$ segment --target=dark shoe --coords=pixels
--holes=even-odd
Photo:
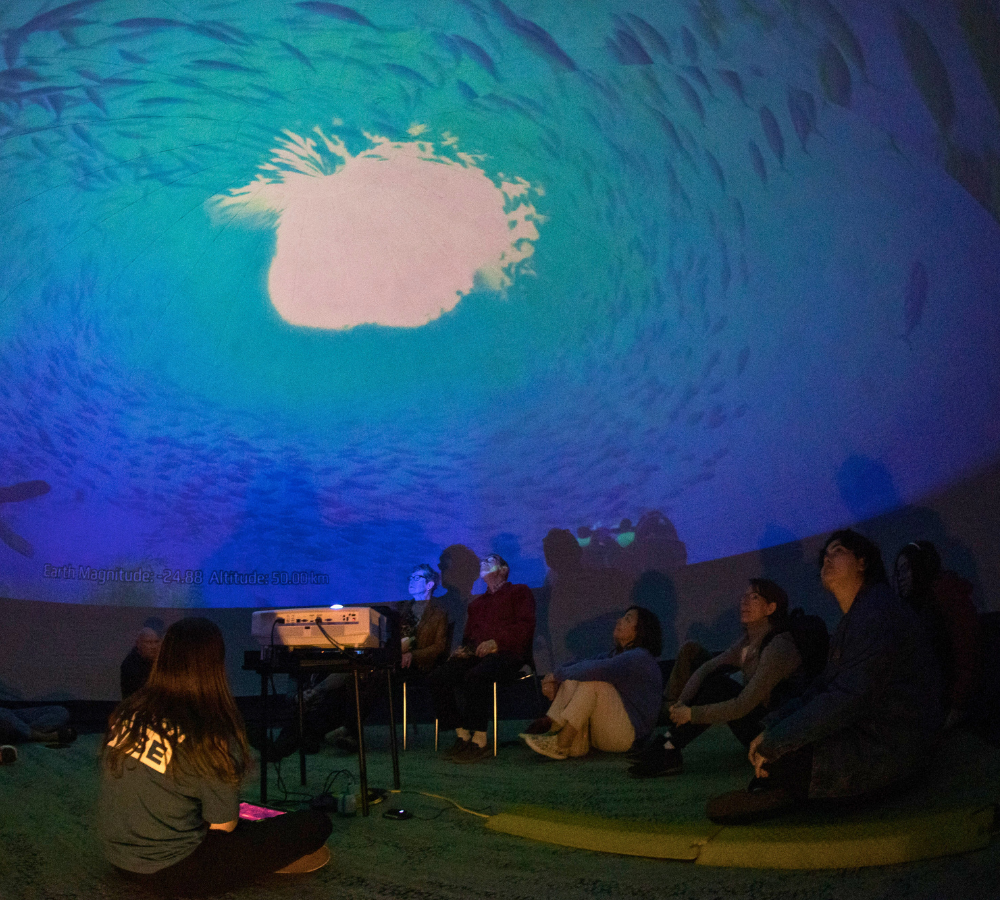
[[[452,759],[456,756],[464,752],[472,742],[457,737],[455,743],[444,753],[444,757],[448,759]]]
[[[543,716],[533,721],[526,729],[524,733],[535,735],[548,733],[552,729],[553,721],[547,716]]]
[[[785,788],[773,788],[727,792],[709,801],[706,807],[706,814],[709,819],[717,824],[746,824],[775,816],[791,809],[797,805],[795,798]]]
[[[451,761],[457,764],[470,764],[480,762],[488,758],[492,757],[492,751],[488,743],[481,747],[470,741],[467,746],[463,751],[452,756]]]
[[[9,765],[13,764],[17,761],[18,755],[16,748],[11,745],[2,745],[0,748],[0,765]]]
[[[633,762],[641,762],[651,759],[658,759],[665,751],[665,739],[659,737],[652,743],[646,743],[638,748],[630,751],[626,754],[626,758]]]
[[[62,727],[57,730],[58,744],[71,744],[76,740],[78,735],[76,729],[73,727],[68,725]]]
[[[643,742],[635,745],[625,754],[625,758],[633,762],[639,761],[663,749],[663,738],[658,738],[655,743]]]
[[[651,778],[677,775],[682,771],[683,763],[681,751],[675,748],[658,748],[655,753],[651,752],[639,759],[628,771],[629,776],[636,778]]]

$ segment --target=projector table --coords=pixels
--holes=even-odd
[[[305,750],[302,742],[304,701],[303,696],[303,680],[311,675],[350,671],[353,676],[358,734],[358,755],[362,813],[368,816],[369,807],[364,730],[361,714],[359,672],[366,670],[381,670],[385,672],[389,703],[390,737],[394,789],[400,790],[400,774],[392,688],[392,671],[397,661],[383,649],[367,650],[294,650],[283,648],[268,648],[277,651],[266,657],[259,651],[245,651],[243,670],[258,672],[261,677],[261,758],[260,802],[263,806],[267,800],[267,765],[266,758],[269,723],[269,679],[276,674],[285,674],[295,679],[297,686],[297,724],[299,736],[300,779],[302,786],[306,785],[306,769]]]

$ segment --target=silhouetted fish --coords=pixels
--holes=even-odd
[[[260,70],[227,61],[207,59],[196,59],[186,64],[192,68],[252,74],[260,74]]]
[[[534,50],[560,66],[570,71],[576,71],[577,67],[575,63],[558,45],[552,36],[534,22],[516,15],[500,0],[492,0],[492,5],[506,27],[513,33],[517,35]]]
[[[279,41],[280,45],[288,52],[302,63],[315,71],[315,67],[306,54],[290,43],[283,41]]]
[[[708,95],[714,99],[715,95],[711,85],[706,77],[700,67],[693,65],[687,65],[682,68],[687,76],[700,85],[706,91]]]
[[[788,90],[788,108],[793,127],[799,139],[803,151],[807,152],[807,140],[811,132],[815,131],[817,111],[815,101],[811,93],[791,86]]]
[[[619,63],[623,65],[651,65],[653,60],[634,36],[624,29],[617,29],[615,37],[607,39],[606,44]]]
[[[850,108],[852,93],[852,81],[849,69],[840,52],[833,43],[827,41],[820,51],[818,64],[820,81],[827,99],[836,104],[846,108]]]
[[[74,13],[98,3],[102,0],[75,0],[75,1],[37,15],[19,27],[9,30],[4,39],[4,53],[8,68],[14,68],[23,44],[32,33],[48,31],[61,31],[74,22]],[[90,24],[80,20],[76,20],[76,24]]]
[[[682,42],[682,46],[686,55],[691,63],[697,65],[699,62],[699,52],[696,38],[690,30],[685,26],[681,26],[680,30]]]
[[[847,22],[829,0],[807,0],[804,4],[822,24],[828,35],[838,47],[851,61],[862,74],[866,76],[866,63],[861,44]]]
[[[672,52],[670,46],[663,36],[650,24],[638,16],[627,12],[626,17],[647,46],[666,59],[668,63],[673,63]]]
[[[747,103],[743,82],[739,74],[733,70],[727,69],[716,69],[716,72],[720,78],[730,89],[741,102],[745,104]]]
[[[675,79],[683,97],[692,110],[697,114],[703,126],[705,123],[705,111],[701,99],[695,90],[687,80],[682,75],[676,74]]]
[[[775,117],[771,111],[767,106],[762,105],[759,112],[760,121],[769,146],[779,162],[783,164],[785,147],[783,137],[778,123]]]
[[[927,107],[942,133],[946,135],[950,132],[955,114],[955,102],[946,67],[929,36],[920,24],[898,5],[895,9],[896,29],[911,76]]]
[[[458,34],[452,34],[451,39],[457,46],[461,52],[495,78],[497,77],[497,73],[494,61],[488,52],[478,44]]]
[[[725,192],[726,186],[726,182],[724,173],[722,168],[716,157],[710,151],[706,149],[703,154],[721,189]]]
[[[326,16],[350,23],[373,28],[377,27],[370,20],[352,8],[323,0],[303,0],[294,4],[300,8]]]
[[[762,183],[767,184],[767,170],[765,162],[761,152],[757,144],[752,139],[748,141],[748,149],[753,167],[755,171],[758,175]]]

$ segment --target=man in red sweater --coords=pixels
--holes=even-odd
[[[461,644],[446,662],[432,671],[428,678],[440,729],[456,729],[456,742],[447,755],[456,763],[473,763],[489,757],[486,729],[491,707],[493,681],[514,681],[522,666],[530,660],[536,620],[534,598],[528,585],[508,583],[509,565],[499,555],[493,554],[480,561],[480,576],[487,584],[487,592],[473,597],[469,604],[466,624]]]

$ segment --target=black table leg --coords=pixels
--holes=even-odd
[[[397,743],[396,724],[395,720],[393,690],[391,674],[391,669],[387,667],[386,671],[389,705],[391,752],[393,768],[393,783],[394,789],[398,791],[401,787],[400,780],[399,761]]]
[[[368,786],[367,777],[364,732],[362,720],[360,699],[359,676],[358,667],[353,669],[358,736],[359,769],[362,812],[364,816],[369,816]]]
[[[305,786],[307,781],[304,736],[304,707],[303,682],[301,678],[297,680],[298,723],[299,758],[300,764],[300,782],[301,786]]]
[[[268,677],[265,669],[261,674],[261,698],[262,702],[261,709],[260,752],[261,757],[260,770],[260,805],[266,805],[267,799],[267,775],[268,731],[269,716],[268,703]]]

